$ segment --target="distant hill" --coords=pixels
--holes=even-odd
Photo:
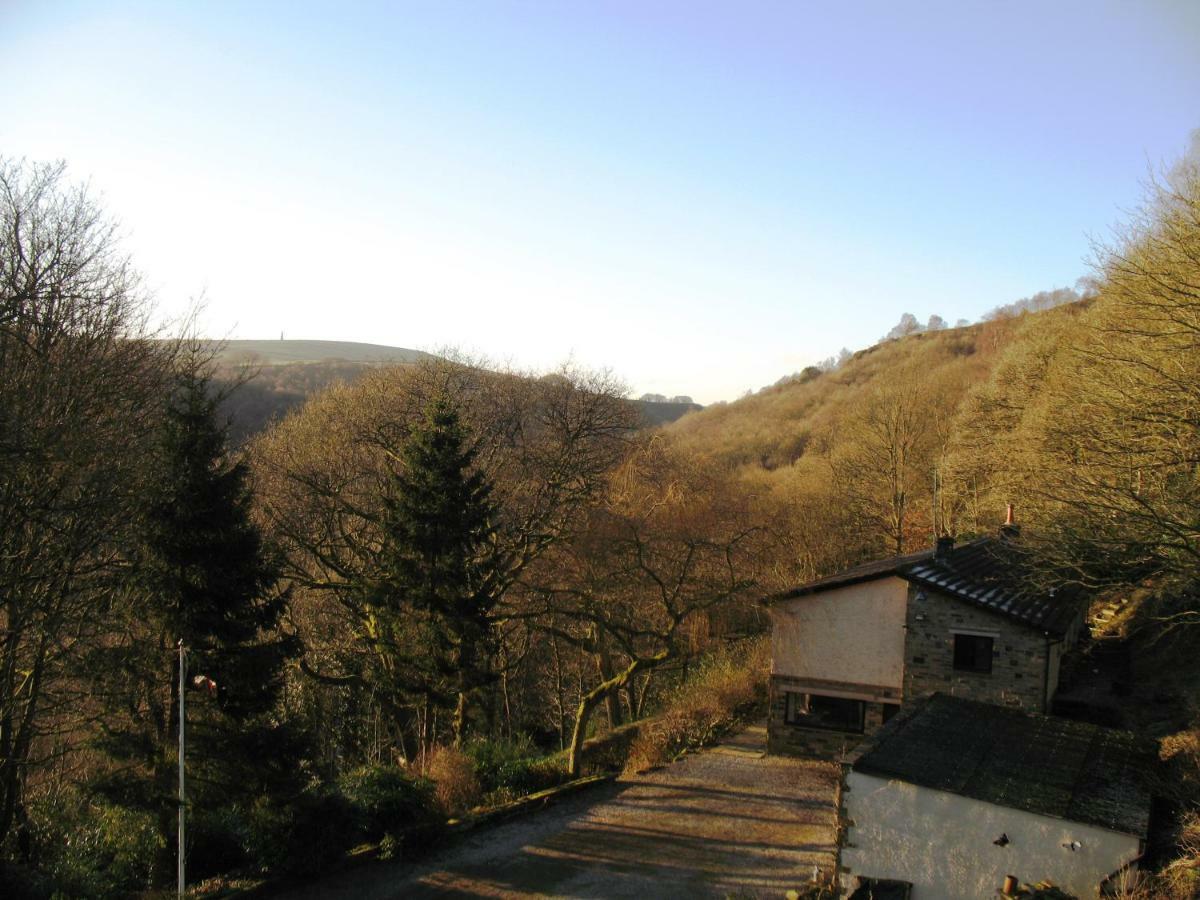
[[[230,422],[230,436],[235,444],[240,444],[305,403],[308,398],[336,383],[351,383],[374,366],[412,364],[432,356],[419,350],[364,343],[310,340],[233,340],[211,344],[220,345],[217,357],[219,379],[231,383],[242,378],[248,369],[252,376],[226,398],[223,409]],[[675,421],[689,413],[703,408],[695,403],[631,400],[641,413],[646,427],[658,427]]]
[[[252,361],[267,365],[337,361],[379,364],[413,363],[431,355],[414,349],[355,342],[312,340],[229,340],[221,343],[220,361],[227,364]]]
[[[640,399],[632,401],[640,410],[648,425],[652,427],[666,425],[678,420],[688,413],[701,411],[704,407],[693,402],[649,401]]]

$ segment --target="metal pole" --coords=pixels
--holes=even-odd
[[[178,805],[177,885],[178,898],[182,898],[185,893],[185,807],[186,800],[185,789],[185,727],[186,721],[185,708],[186,651],[182,639],[178,643],[179,655],[179,674],[178,697],[179,720],[178,775],[179,790]]]

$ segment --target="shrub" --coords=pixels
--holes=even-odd
[[[31,868],[15,863],[10,860],[0,861],[0,896],[10,900],[46,900],[53,897],[55,893],[53,884],[48,875]]]
[[[467,746],[466,753],[471,758],[481,789],[492,803],[503,802],[556,785],[561,782],[565,770],[555,757],[540,756],[531,739],[523,735],[513,739],[476,739]]]
[[[365,832],[363,817],[352,803],[343,795],[326,787],[304,792],[288,806],[277,805],[264,798],[255,804],[250,813],[250,856],[271,870],[290,875],[314,874],[342,857],[351,848],[362,840]]]
[[[417,777],[398,767],[377,765],[363,767],[339,779],[339,787],[348,800],[356,806],[361,814],[367,838],[378,841],[386,834],[400,831],[409,826],[422,823],[436,817],[440,813],[433,783],[427,778]]]
[[[165,840],[159,833],[153,816],[148,813],[104,804],[61,804],[30,809],[38,843],[51,853],[44,866],[60,895],[102,898],[119,897],[151,887],[162,873],[156,871],[165,851]]]
[[[192,813],[188,826],[188,874],[191,879],[201,880],[245,867],[251,861],[248,854],[250,825],[246,813],[235,807],[212,810],[201,809]]]
[[[386,861],[395,858],[398,854],[402,843],[394,834],[386,833],[379,842],[379,859]]]
[[[480,783],[476,777],[472,760],[460,750],[452,747],[437,747],[430,755],[426,764],[426,774],[435,784],[435,797],[446,815],[460,815],[478,804],[481,797]]]
[[[482,790],[489,792],[501,787],[507,786],[508,778],[518,768],[520,763],[536,754],[536,749],[528,735],[519,735],[509,739],[495,739],[483,737],[474,739],[467,744],[465,751],[472,761]]]
[[[582,750],[582,774],[592,774],[620,769],[629,755],[631,745],[645,724],[639,721],[625,724],[585,741]],[[564,767],[567,763],[567,753],[561,755]]]
[[[684,749],[707,744],[765,702],[769,654],[769,646],[765,640],[759,639],[733,650],[726,650],[708,657],[694,676],[667,695],[662,712],[653,720],[644,724],[631,743],[624,767],[626,772],[640,772],[668,762]]]
[[[1200,728],[1193,728],[1169,735],[1160,741],[1160,757],[1166,764],[1164,782],[1156,787],[1162,792],[1190,804],[1200,804]]]

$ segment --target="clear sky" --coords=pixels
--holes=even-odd
[[[68,2],[0,0],[0,155],[67,161],[74,178],[89,180],[124,226],[130,250],[168,316],[206,294],[205,328],[216,337],[356,340],[427,349],[455,345],[525,367],[546,368],[568,359],[616,371],[635,392],[686,393],[703,402],[730,399],[846,347],[868,346],[907,312],[973,320],[995,305],[1073,282],[1088,271],[1089,236],[1103,237],[1138,200],[1147,171],[1180,156],[1200,119],[1200,2],[1065,2],[693,2],[371,3]]]

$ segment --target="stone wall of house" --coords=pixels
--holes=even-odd
[[[911,586],[906,616],[904,700],[909,701],[938,691],[960,697],[1039,712],[1046,712],[1044,690],[1046,670],[1047,640],[1044,634],[1007,618],[941,595],[931,590]],[[994,634],[992,672],[985,674],[954,670],[954,629]],[[925,599],[916,599],[922,593]]]
[[[786,719],[786,692],[792,692],[831,695],[852,695],[861,690],[863,686],[850,684],[845,685],[773,675],[769,682],[768,753],[836,759],[859,744],[883,724],[885,701],[896,705],[900,703],[899,692],[891,689],[877,689],[875,699],[864,699],[864,733],[807,728],[788,723]]]
[[[956,696],[1044,713],[1048,646],[1045,634],[1008,618],[926,589],[909,586],[905,611],[903,688],[771,674],[768,725],[768,752],[834,758],[844,750],[853,748],[882,725],[885,704],[900,704],[939,691]],[[866,723],[863,734],[813,729],[786,723],[786,695],[788,691],[864,699]],[[985,634],[994,637],[992,671],[986,674],[954,670],[954,631]],[[1061,649],[1051,644],[1052,657]],[[1052,676],[1055,668],[1055,658],[1050,659]]]

